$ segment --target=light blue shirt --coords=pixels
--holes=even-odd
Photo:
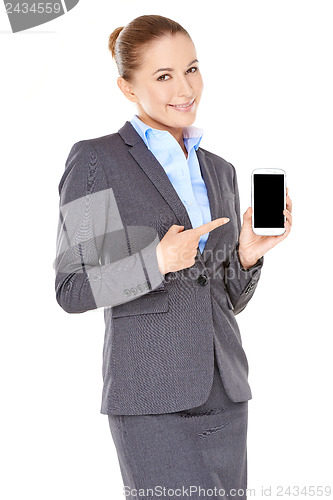
[[[206,186],[201,175],[200,167],[196,152],[203,136],[203,130],[197,127],[191,126],[183,128],[183,133],[184,143],[188,153],[187,159],[178,141],[167,131],[155,129],[146,124],[139,119],[135,114],[130,122],[141,137],[150,151],[152,152],[165,171],[176,192],[187,210],[193,229],[212,220]],[[209,235],[209,232],[201,236],[199,242],[199,250],[202,253]]]

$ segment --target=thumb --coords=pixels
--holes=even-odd
[[[174,225],[176,224],[172,225],[169,229],[172,233],[176,234],[180,232],[184,229],[184,226],[180,225]]]
[[[252,228],[252,207],[248,207],[248,208],[243,215],[243,221],[242,228]]]

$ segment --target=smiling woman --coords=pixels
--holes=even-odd
[[[235,166],[200,146],[204,130],[193,126],[204,87],[195,46],[187,31],[177,22],[163,16],[145,15],[135,19],[124,27],[115,29],[109,37],[109,47],[118,69],[117,83],[122,95],[136,106],[137,113],[116,132],[102,137],[80,141],[72,147],[59,188],[62,217],[59,222],[59,263],[56,268],[56,294],[58,302],[67,312],[78,313],[104,306],[105,330],[103,354],[103,388],[101,413],[107,415],[126,491],[151,491],[139,497],[149,499],[159,495],[153,488],[166,488],[166,497],[188,498],[189,487],[192,499],[210,498],[214,490],[223,498],[245,499],[247,483],[247,436],[248,400],[253,397],[248,381],[248,365],[235,315],[245,308],[254,294],[263,265],[262,240],[257,241],[245,218],[241,226],[238,186]]]

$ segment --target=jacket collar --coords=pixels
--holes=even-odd
[[[164,169],[153,154],[148,148],[140,136],[129,121],[125,121],[127,122],[117,131],[127,145],[130,146],[129,152],[153,183],[173,211],[181,226],[183,224],[185,230],[193,228],[186,209],[169,179]],[[206,155],[204,150],[199,147],[196,151],[201,171],[207,190],[212,219],[223,217],[221,192],[217,175],[213,161]],[[223,224],[210,232],[202,255],[198,247],[197,256],[202,263],[206,261],[215,247],[223,229]]]

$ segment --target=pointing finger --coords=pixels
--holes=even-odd
[[[193,229],[199,236],[203,235],[226,223],[231,219],[225,217],[224,218],[220,218],[213,220],[198,227]]]

